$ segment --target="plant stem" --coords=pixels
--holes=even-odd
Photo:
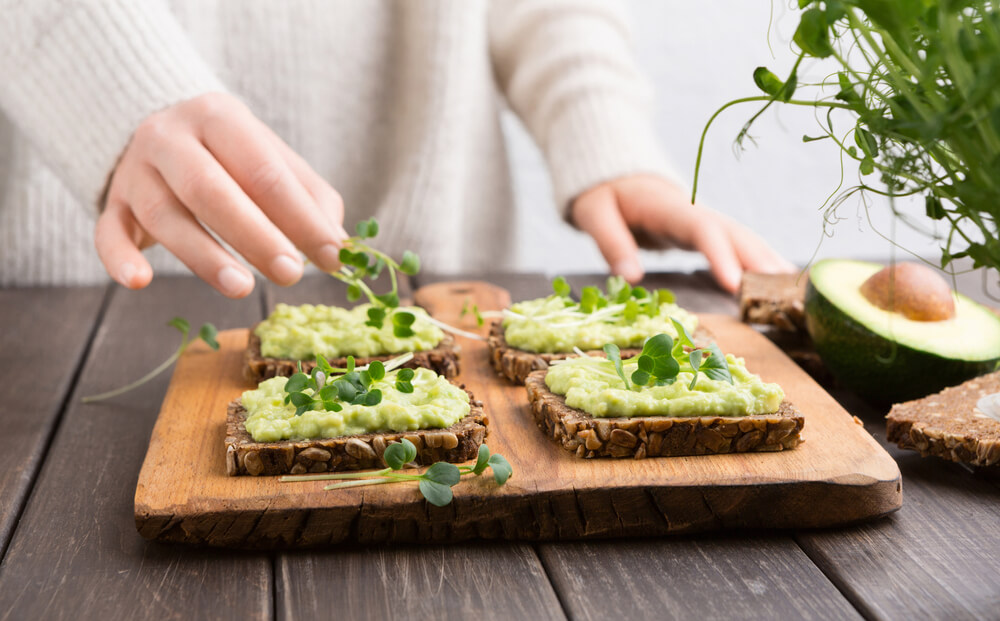
[[[157,367],[142,377],[125,386],[109,391],[95,395],[87,396],[82,398],[82,403],[90,403],[103,400],[114,397],[129,391],[144,384],[168,368],[177,361],[186,348],[189,343],[186,336],[180,346],[173,354]]]

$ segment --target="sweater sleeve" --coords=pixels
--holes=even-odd
[[[500,89],[538,143],[548,163],[557,205],[567,217],[569,205],[579,194],[601,182],[633,174],[656,174],[683,185],[666,161],[657,142],[651,115],[651,90],[635,64],[630,45],[629,30],[614,0],[493,0],[489,18],[490,52]]]
[[[66,185],[85,205],[96,206],[115,166],[136,127],[151,113],[205,92],[223,90],[222,85],[191,44],[164,2],[157,0],[33,0],[29,2],[0,1],[0,77],[0,110],[22,131]]]

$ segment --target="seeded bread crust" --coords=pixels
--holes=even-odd
[[[564,397],[550,391],[544,381],[547,371],[535,371],[529,375],[525,383],[535,421],[541,430],[567,450],[581,458],[607,457],[643,459],[649,457],[660,457],[748,452],[766,452],[793,449],[803,441],[800,435],[805,419],[789,402],[782,402],[777,412],[771,414],[737,417],[712,416],[692,417],[660,417],[598,418],[566,405]]]
[[[304,372],[309,373],[315,366],[315,360],[297,360],[285,358],[263,357],[261,350],[261,340],[255,333],[256,325],[250,330],[247,349],[244,354],[244,375],[247,379],[256,383],[278,376],[290,376],[297,372],[300,361]],[[446,333],[435,349],[414,352],[414,357],[400,368],[428,368],[449,379],[456,377],[460,370],[460,347],[456,344],[452,335]],[[389,354],[355,359],[356,364],[360,366],[375,360],[386,362],[400,354]],[[346,357],[328,360],[333,367],[343,368],[346,364]]]
[[[774,274],[744,273],[740,291],[740,312],[741,320],[747,323],[772,325],[781,330],[792,332],[805,331],[804,301],[807,275],[795,273],[789,274]]]
[[[502,322],[496,321],[492,324],[487,340],[491,365],[502,376],[517,384],[524,384],[526,379],[532,372],[547,369],[552,361],[565,359],[577,355],[573,352],[549,353],[535,353],[511,347],[505,339]],[[699,326],[691,337],[697,346],[707,346],[712,340],[711,334],[705,329]],[[641,348],[628,348],[619,350],[623,359],[638,356],[641,352]],[[595,356],[604,356],[603,350],[592,350],[584,353]]]
[[[239,400],[230,403],[227,410],[226,469],[229,476],[299,474],[384,468],[382,456],[387,446],[404,438],[413,443],[417,449],[416,465],[428,465],[440,461],[458,463],[476,459],[479,448],[489,433],[489,421],[481,403],[470,394],[470,413],[449,428],[400,432],[373,433],[335,438],[297,441],[256,442],[245,429],[246,411]]]
[[[957,386],[946,388],[940,392],[923,398],[894,405],[887,416],[887,439],[898,444],[900,448],[916,450],[923,456],[934,456],[951,461],[967,463],[976,466],[1000,466],[1000,422],[979,411],[976,406],[981,397],[1000,391],[1000,371],[969,380]]]

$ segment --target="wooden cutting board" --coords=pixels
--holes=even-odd
[[[897,465],[859,423],[804,372],[763,336],[729,316],[701,315],[701,322],[714,334],[723,350],[746,358],[747,366],[767,381],[778,382],[805,417],[804,444],[790,452],[640,459],[579,459],[543,435],[533,422],[524,389],[498,377],[488,364],[485,343],[462,337],[462,380],[483,403],[492,423],[487,445],[509,459],[515,473],[505,486],[498,488],[488,475],[458,483],[452,505],[439,508],[426,503],[414,485],[400,484],[324,492],[325,481],[282,483],[275,477],[226,476],[224,443],[226,404],[253,386],[242,377],[241,361],[247,330],[232,330],[219,334],[220,351],[196,344],[179,360],[152,435],[135,494],[135,519],[140,534],[151,539],[234,547],[299,547],[350,542],[447,542],[478,538],[543,540],[652,535],[736,528],[808,528],[841,525],[885,515],[902,506],[900,475]],[[476,302],[482,311],[509,305],[507,292],[483,282],[432,284],[417,291],[414,300],[438,318],[468,330],[478,330],[469,316],[458,317],[465,301]]]

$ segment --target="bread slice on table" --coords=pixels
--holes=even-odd
[[[256,325],[250,330],[247,349],[244,354],[244,377],[256,383],[278,376],[288,377],[297,372],[299,363],[304,373],[309,373],[316,365],[315,360],[298,360],[286,358],[264,357],[261,351],[261,340],[255,333]],[[413,358],[399,368],[428,368],[449,379],[456,377],[460,371],[459,360],[460,348],[451,334],[445,333],[442,339],[434,349],[413,352]],[[355,357],[355,363],[359,366],[366,365],[372,361],[377,360],[384,362],[393,359],[401,354],[393,354],[365,357]],[[329,360],[330,364],[336,368],[344,368],[346,364],[346,356]]]
[[[388,445],[406,438],[417,448],[416,465],[429,465],[439,461],[458,463],[477,459],[479,448],[488,434],[488,417],[484,412],[482,403],[470,396],[470,413],[447,429],[428,429],[400,432],[390,431],[332,438],[292,441],[256,442],[245,429],[246,411],[239,400],[230,403],[227,410],[226,469],[228,475],[272,475],[318,473],[351,470],[377,469],[385,467],[382,456]]]
[[[547,369],[551,362],[576,356],[575,352],[542,353],[530,352],[512,347],[506,342],[501,321],[496,321],[492,324],[487,340],[491,365],[500,375],[518,384],[524,384],[529,374],[535,371]],[[710,332],[699,325],[692,335],[693,342],[700,347],[710,345],[712,338]],[[621,359],[625,359],[637,356],[642,352],[640,348],[625,348],[620,350]],[[604,357],[603,350],[592,350],[584,353]]]
[[[532,372],[525,381],[533,416],[540,429],[567,450],[582,458],[607,457],[636,458],[718,454],[742,452],[766,452],[793,449],[803,441],[800,435],[805,419],[788,401],[783,402],[776,413],[739,417],[729,416],[668,417],[664,416],[597,418],[567,405],[563,396],[550,391],[545,382],[546,370]]]
[[[962,383],[923,398],[894,405],[887,416],[887,439],[902,448],[919,451],[922,456],[933,456],[977,466],[1000,466],[1000,422],[980,411],[977,404],[981,398],[1000,391],[1000,372],[994,372]]]
[[[804,305],[806,284],[808,279],[807,275],[798,273],[784,274],[749,273],[744,273],[740,290],[740,319],[746,323],[770,325],[787,332],[805,331]]]

